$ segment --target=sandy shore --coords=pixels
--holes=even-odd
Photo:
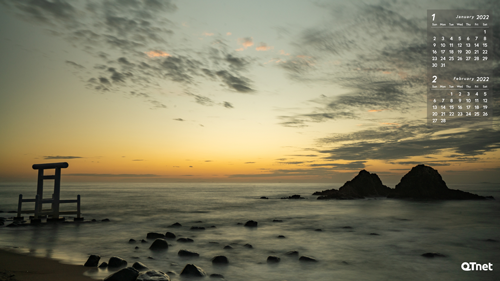
[[[64,280],[83,281],[95,280],[82,274],[89,269],[83,266],[62,264],[57,261],[46,258],[39,258],[16,253],[0,249],[0,281],[31,281],[35,280],[40,281],[62,281]]]

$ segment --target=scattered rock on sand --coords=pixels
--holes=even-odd
[[[267,263],[276,263],[280,262],[280,258],[276,256],[268,256],[267,261]]]
[[[177,241],[183,243],[194,242],[194,240],[190,238],[180,238],[178,239],[177,240]]]
[[[114,256],[110,258],[108,262],[108,267],[120,267],[125,266],[127,265],[127,261],[119,257]]]
[[[168,244],[166,240],[161,238],[157,238],[151,245],[149,248],[149,249],[154,250],[163,250],[168,249]]]
[[[428,252],[429,253],[425,253],[421,255],[421,256],[429,258],[440,257],[446,257],[446,255],[438,253],[434,253]]]
[[[311,257],[307,256],[302,256],[298,259],[301,261],[308,262],[317,262],[317,260]]]
[[[212,263],[215,264],[228,264],[228,260],[227,257],[223,256],[216,256],[212,259]]]
[[[181,250],[183,249],[179,250],[178,254],[179,256],[190,257],[199,257],[199,254],[198,253],[186,250]]]
[[[170,277],[165,273],[161,271],[154,270],[150,270],[141,274],[137,277],[136,281],[170,281]]]
[[[88,259],[84,265],[84,266],[89,267],[97,267],[100,259],[100,256],[98,255],[90,255]]]
[[[143,271],[149,268],[147,266],[140,262],[136,262],[131,266],[134,268],[139,271]]]
[[[162,233],[151,232],[147,234],[147,238],[149,239],[164,238],[165,238],[165,235],[161,234]]]
[[[186,265],[180,274],[182,276],[196,276],[201,277],[206,275],[206,273],[199,267],[193,264],[186,264]]]
[[[249,227],[257,227],[258,222],[251,220],[249,221],[247,221],[244,226]]]
[[[135,269],[131,267],[127,267],[120,270],[105,278],[104,281],[134,281],[138,278],[139,272]]]

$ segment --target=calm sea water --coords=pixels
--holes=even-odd
[[[468,191],[482,195],[494,195],[498,200],[429,202],[385,199],[345,200],[320,201],[310,194],[315,191],[342,186],[338,184],[210,184],[204,183],[130,184],[63,183],[61,199],[74,199],[78,193],[82,196],[82,210],[85,220],[98,219],[95,223],[70,223],[11,228],[0,226],[0,247],[17,249],[38,256],[57,259],[64,263],[83,264],[90,254],[98,254],[104,262],[112,256],[120,256],[131,264],[137,260],[154,269],[179,273],[186,264],[193,263],[203,268],[205,272],[223,274],[226,280],[500,280],[500,186],[496,184],[466,185],[449,185],[450,188]],[[34,183],[22,184],[0,184],[0,211],[17,210],[18,193],[27,198],[34,197],[36,189]],[[148,248],[152,241],[140,243],[149,231],[164,233],[169,230],[179,237],[193,238],[193,243],[185,244],[169,239],[170,249],[160,252],[151,252]],[[462,262],[492,263],[494,271],[466,272],[461,269]],[[283,254],[293,250],[316,259],[317,263],[299,262],[298,257],[290,257]],[[210,259],[217,255],[226,255],[231,263],[226,266],[213,266]],[[176,254],[181,248],[200,253],[199,258],[183,258]],[[107,270],[95,269],[87,272],[90,277],[103,278],[112,272]],[[295,194],[305,196],[305,200],[282,200],[278,198]],[[252,219],[258,222],[258,228],[249,228],[238,224]],[[420,255],[427,252],[443,253],[447,257],[425,258]],[[279,256],[282,260],[277,264],[267,264],[266,260],[269,255]],[[190,226],[206,226],[204,231],[191,231]],[[190,280],[170,273],[171,280]],[[169,228],[175,221],[183,224],[181,228]],[[66,204],[65,209],[73,209],[75,204]],[[253,245],[253,250],[243,246],[247,243]],[[132,238],[138,240],[136,244],[127,242]],[[13,215],[3,212],[0,216],[9,217]],[[111,222],[99,222],[108,217]],[[231,244],[232,250],[222,249]],[[268,196],[268,200],[258,198]]]

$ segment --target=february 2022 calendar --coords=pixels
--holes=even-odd
[[[491,86],[493,65],[490,59],[493,38],[490,27],[493,15],[487,10],[428,10],[427,17],[427,45],[428,53],[427,66],[428,80],[427,89],[427,117],[428,125],[444,125],[451,124],[458,125],[465,122],[470,122],[491,120],[492,112],[492,93]]]

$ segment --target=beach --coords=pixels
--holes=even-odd
[[[78,281],[90,281],[94,279],[83,275],[88,269],[83,266],[63,264],[55,260],[47,258],[40,258],[1,249],[0,250],[0,281],[31,281],[35,280],[40,281],[63,281],[67,280]]]
[[[91,254],[100,255],[99,265],[114,256],[125,259],[128,267],[139,261],[149,268],[167,273],[172,280],[186,280],[179,275],[187,264],[196,264],[208,274],[220,274],[227,280],[331,280],[333,275],[339,280],[493,280],[499,277],[496,265],[500,263],[500,205],[498,200],[436,201],[418,201],[378,198],[354,200],[316,200],[313,192],[341,186],[341,184],[217,184],[200,183],[150,184],[125,183],[114,184],[66,183],[61,198],[74,198],[79,193],[82,197],[82,210],[85,221],[77,224],[69,217],[66,223],[44,223],[37,226],[7,227],[12,221],[8,219],[0,229],[0,248],[15,248],[19,252],[31,256],[17,256],[18,271],[28,271],[57,275],[59,270],[50,271],[50,266],[35,269],[23,268],[25,259],[50,258],[41,260],[59,268],[67,267],[54,260],[73,265],[71,271],[85,280],[89,277],[100,280],[114,273],[118,269],[94,268],[84,274],[83,265]],[[15,210],[18,193],[30,194],[34,192],[32,184],[18,185],[0,189],[0,216],[9,217],[7,210]],[[156,251],[149,249],[155,239],[146,237],[150,232],[175,234],[176,238],[167,238],[168,249]],[[450,187],[500,198],[496,185],[470,186],[463,185]],[[466,261],[493,264],[493,271],[465,272],[459,267]],[[213,257],[224,255],[229,261],[228,265],[212,264]],[[178,254],[182,249],[198,253],[198,257],[182,256]],[[276,263],[267,263],[268,256],[276,256],[281,260]],[[302,262],[300,256],[312,257],[318,262]],[[258,227],[246,227],[245,223],[251,220],[256,221]],[[301,195],[304,199],[281,199],[295,194]],[[424,253],[439,253],[443,256],[425,257]],[[181,238],[190,238],[193,242],[183,243]],[[287,255],[291,251],[297,251],[296,255]],[[176,222],[182,226],[173,227]]]

